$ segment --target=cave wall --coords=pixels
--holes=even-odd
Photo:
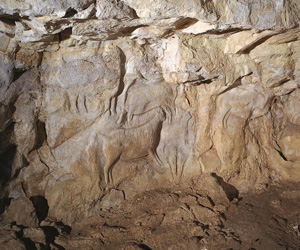
[[[177,185],[182,185],[205,174],[212,174],[221,178],[241,192],[248,192],[253,189],[263,189],[268,183],[283,180],[297,181],[300,176],[300,98],[299,19],[300,4],[297,0],[229,1],[177,1],[104,0],[48,1],[31,0],[19,1],[3,0],[0,5],[0,169],[1,197],[17,200],[26,197],[45,197],[49,206],[48,216],[69,224],[83,220],[101,208],[114,205],[145,191]]]

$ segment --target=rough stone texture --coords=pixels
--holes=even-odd
[[[3,225],[0,229],[0,242],[4,249],[174,249],[298,249],[300,245],[299,235],[298,198],[300,171],[300,33],[300,4],[298,0],[223,1],[219,0],[162,0],[158,1],[124,0],[46,0],[1,0],[0,7],[0,218]]]
[[[36,211],[33,205],[29,199],[24,197],[25,198],[21,198],[13,200],[12,200],[4,216],[8,217],[8,219],[16,223],[17,225],[27,227],[33,227],[33,228],[38,226],[38,220],[36,215]]]

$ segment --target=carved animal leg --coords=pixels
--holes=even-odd
[[[175,171],[177,171],[173,169],[174,167],[174,163],[173,165],[169,159],[168,162],[168,163],[172,177],[175,182]]]
[[[163,173],[163,169],[159,166],[163,165],[163,163],[155,151],[149,150],[148,155],[155,163],[156,161],[156,164],[154,166],[155,170],[159,173],[161,174]]]
[[[112,158],[107,157],[104,167],[104,177],[105,183],[107,186],[110,181],[111,177],[111,170],[113,163],[115,160],[116,159]]]
[[[115,147],[111,145],[105,145],[104,147],[104,151],[106,159],[105,164],[103,168],[104,172],[104,176],[105,184],[108,185],[112,179],[112,169],[113,165],[117,162],[121,154],[121,148],[119,147]]]
[[[183,159],[185,160],[180,160],[179,163],[179,168],[180,168],[178,172],[178,178],[180,181],[183,176],[185,165],[187,161],[187,158]]]
[[[172,121],[172,114],[173,116],[171,108],[167,105],[166,104],[163,108],[163,110],[166,115],[167,120],[170,125]]]
[[[163,163],[155,151],[151,150],[150,149],[148,153],[150,157],[156,161],[159,166],[163,164]]]
[[[116,114],[116,98],[114,95],[113,97],[109,98],[108,106],[107,110],[108,110],[110,115],[112,114]]]
[[[202,156],[199,156],[197,160],[198,160],[200,167],[202,173],[205,172],[205,166],[202,160]]]

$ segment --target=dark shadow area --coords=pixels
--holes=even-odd
[[[14,127],[15,122],[14,124],[12,121],[2,133],[0,133],[0,154],[10,145],[12,145],[11,139],[13,135]],[[12,116],[15,109],[12,109],[7,116],[10,115]]]
[[[26,71],[27,70],[19,69],[14,69],[14,73],[13,76],[14,74],[13,78],[12,82],[13,82],[19,79]]]
[[[34,208],[35,208],[36,212],[39,222],[43,221],[46,217],[47,217],[49,209],[48,203],[44,196],[31,196],[30,199],[33,204]]]
[[[37,128],[37,134],[35,148],[36,150],[40,148],[47,139],[47,137],[45,123],[39,120],[38,120],[36,124]]]
[[[59,33],[59,41],[63,41],[67,40],[71,37],[72,33],[72,28],[70,27],[71,28],[67,28]]]
[[[54,242],[55,240],[55,236],[56,238],[59,234],[59,233],[55,227],[48,226],[45,226],[41,227],[44,232],[44,233],[46,237],[47,247],[51,247],[49,245],[50,243],[55,246],[58,250],[66,250],[65,248],[61,246]],[[52,248],[47,248],[50,249]]]
[[[1,199],[0,200],[0,214],[3,214],[6,208],[7,207],[9,206],[12,199],[10,198],[3,198]]]
[[[12,224],[20,228],[22,230],[15,232],[16,237],[21,241],[24,243],[25,247],[26,250],[37,250],[37,249],[33,241],[29,238],[24,238],[23,228],[24,230],[25,228],[25,227],[21,225],[17,225],[14,223]]]
[[[0,21],[6,24],[7,25],[11,26],[15,26],[15,21],[8,18],[2,17],[0,17]],[[12,37],[15,35],[7,33],[6,34],[7,36]]]
[[[138,246],[140,249],[147,250],[151,250],[153,249],[148,246],[144,244],[138,244]]]
[[[2,132],[0,134],[0,197],[3,198],[3,194],[2,193],[5,186],[11,178],[13,174],[12,171],[12,166],[15,156],[17,150],[17,146],[13,143],[14,123],[15,124],[12,120],[13,113],[15,112],[15,108],[13,104],[9,102],[9,105],[5,108],[3,113],[1,114],[3,115],[0,120],[5,124],[2,128]]]
[[[14,21],[12,19],[5,17],[0,17],[0,21],[6,24],[11,25],[15,25]]]
[[[60,229],[63,234],[68,234],[68,236],[71,232],[72,228],[70,226],[66,225],[61,222],[56,222],[56,225],[59,229],[60,227]]]
[[[15,23],[16,21],[25,20],[30,20],[28,16],[20,16],[20,14],[18,13],[15,13],[11,14],[0,14],[0,20],[7,23],[10,22],[11,22]]]
[[[229,200],[230,201],[231,201],[239,196],[239,191],[232,185],[227,183],[219,176],[214,173],[210,174],[216,179],[218,183],[222,188],[224,191],[226,195]]]
[[[45,226],[41,227],[45,234],[47,243],[54,243],[55,237],[59,235],[59,234],[56,228],[51,226]]]
[[[12,82],[13,82],[19,79],[26,71],[25,69],[16,69],[15,67],[14,72],[14,76]]]
[[[72,17],[78,13],[76,10],[72,8],[68,8],[66,12],[66,14],[61,18],[68,18]]]
[[[12,166],[14,158],[16,151],[17,148],[15,144],[11,144],[13,145],[10,145],[0,152],[0,181],[1,187],[2,189],[9,180],[10,180],[12,171]]]

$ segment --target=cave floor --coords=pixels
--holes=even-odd
[[[227,203],[221,200],[214,201],[214,197],[210,197],[207,193],[202,190],[193,188],[151,191],[138,196],[132,201],[125,201],[119,207],[100,212],[99,218],[93,218],[78,226],[73,228],[71,235],[60,236],[56,239],[56,243],[68,249],[88,248],[93,249],[212,249],[245,249],[249,250],[270,249],[300,249],[300,184],[285,184],[268,186],[265,191],[242,196],[233,199]]]
[[[269,185],[266,190],[225,200],[221,198],[216,194],[211,196],[208,192],[196,186],[182,189],[162,189],[151,191],[141,194],[130,200],[126,200],[116,207],[99,211],[98,215],[69,227],[60,223],[44,222],[42,228],[46,235],[46,244],[39,243],[33,239],[22,237],[22,228],[18,227],[18,233],[15,225],[2,225],[0,232],[2,245],[1,249],[25,249],[21,247],[17,247],[9,240],[15,233],[19,241],[25,244],[26,249],[200,249],[206,250],[223,249],[272,250],[287,249],[300,249],[300,183],[282,183],[277,185]]]

